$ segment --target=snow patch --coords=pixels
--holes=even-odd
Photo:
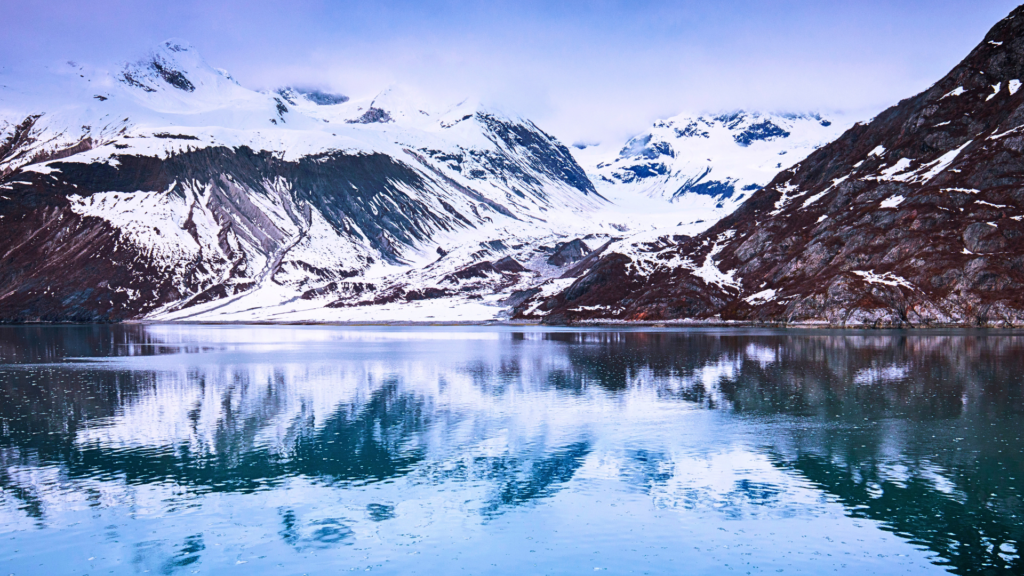
[[[922,165],[913,170],[909,170],[913,160],[906,158],[902,158],[894,165],[882,171],[874,180],[881,181],[895,181],[915,183],[926,183],[947,169],[957,158],[962,151],[974,141],[969,140],[961,146],[944,154],[931,162]]]
[[[714,257],[725,248],[725,242],[735,234],[735,231],[729,231],[719,235],[714,246],[710,252],[706,257],[700,268],[692,270],[693,275],[699,277],[708,284],[714,284],[722,287],[739,288],[739,282],[735,277],[735,269],[724,273],[714,264]]]
[[[891,286],[900,286],[912,289],[916,288],[910,282],[905,279],[890,272],[883,274],[878,274],[873,271],[852,271],[852,273],[859,276],[867,282],[875,284],[881,284]]]
[[[1004,132],[992,135],[987,138],[989,140],[998,140],[1003,138],[1012,134],[1018,133],[1023,127],[1019,126],[1014,128],[1013,128]]]
[[[76,214],[101,218],[122,231],[122,241],[149,255],[160,264],[170,267],[200,257],[201,247],[184,226],[190,214],[189,206],[183,197],[159,192],[101,192],[85,197],[74,195],[69,196],[70,207]],[[193,214],[192,220],[202,243],[216,247],[219,227],[210,213]]]
[[[780,214],[784,209],[787,203],[795,198],[807,193],[805,192],[801,192],[794,194],[790,194],[799,191],[798,187],[788,184],[785,185],[781,186],[778,189],[782,194],[778,201],[774,204],[774,210],[769,214],[773,216]]]
[[[1001,81],[998,83],[992,86],[993,90],[993,94],[989,95],[986,99],[986,101],[989,101],[995,97],[1000,92],[1002,85]]]
[[[920,181],[927,182],[942,172],[951,165],[963,150],[973,142],[973,140],[969,140],[958,148],[943,155],[933,162],[933,166],[925,173],[921,176]]]
[[[948,97],[959,96],[965,93],[963,86],[960,86],[946,94],[940,98],[940,100],[944,99]]]
[[[601,194],[613,201],[620,212],[636,212],[643,207],[648,213],[674,217],[675,222],[707,221],[709,226],[736,209],[740,203],[783,171],[791,168],[816,149],[838,137],[852,122],[836,118],[826,119],[816,114],[781,114],[754,112],[731,112],[726,114],[704,115],[683,114],[655,121],[648,130],[632,138],[623,146],[611,142],[570,150]]]
[[[570,311],[587,311],[591,312],[596,311],[603,311],[615,313],[621,312],[624,309],[621,307],[615,307],[608,305],[595,305],[591,306],[578,306],[570,309]]]
[[[752,295],[744,299],[748,304],[758,304],[774,300],[776,296],[776,290],[772,289],[766,289]]]
[[[882,171],[879,180],[901,180],[901,178],[896,175],[904,173],[904,172],[909,169],[912,161],[907,158],[900,158],[896,164]]]
[[[880,203],[880,208],[894,208],[900,204],[905,200],[905,197],[901,195],[895,195],[891,197],[884,200]]]
[[[830,186],[821,192],[810,197],[802,204],[801,209],[805,208],[818,200],[835,188],[835,187],[848,179],[849,175],[833,180]]]

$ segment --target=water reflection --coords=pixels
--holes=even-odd
[[[0,536],[9,534],[24,551],[0,557],[15,566],[70,567],[45,554],[51,545],[104,549],[103,571],[185,572],[247,562],[251,571],[303,572],[338,564],[402,573],[458,565],[485,572],[520,572],[528,559],[553,574],[601,569],[583,558],[578,538],[607,539],[605,567],[662,569],[681,561],[697,572],[744,566],[749,570],[833,568],[880,573],[949,569],[956,573],[1020,572],[1022,447],[1024,335],[978,332],[569,331],[495,328],[426,329],[140,326],[0,327]],[[628,528],[646,536],[617,552]],[[522,543],[503,564],[491,562],[502,549]],[[532,535],[537,528],[550,529],[542,547]],[[441,551],[433,561],[408,557],[426,551]],[[73,540],[83,530],[91,535],[86,543]]]

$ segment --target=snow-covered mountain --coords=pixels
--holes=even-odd
[[[793,322],[845,326],[1024,325],[1024,90],[1024,9],[1023,5],[995,25],[965,59],[931,87],[850,128],[842,136],[776,176],[729,215],[698,235],[687,237],[653,234],[612,244],[591,270],[560,292],[522,301],[518,316],[560,322],[599,320]]]
[[[655,214],[667,210],[664,201],[672,202],[672,217],[711,224],[732,211],[755,191],[767,184],[779,172],[802,160],[813,151],[836,138],[853,123],[840,115],[826,117],[816,113],[797,114],[737,111],[733,112],[698,115],[683,114],[654,122],[650,129],[630,139],[623,145],[574,145],[574,154],[601,194],[624,205],[640,205],[641,209]]]
[[[429,109],[395,86],[365,101],[296,87],[261,93],[240,86],[227,72],[213,68],[186,42],[168,41],[144,58],[109,71],[69,62],[43,74],[0,76],[0,238],[0,317],[10,320],[117,320],[140,317],[170,319],[399,320],[433,316],[427,301],[442,300],[444,309],[458,308],[464,319],[492,318],[502,309],[496,302],[566,269],[545,263],[562,244],[588,234],[595,247],[617,230],[588,217],[606,204],[566,147],[528,120],[468,102],[440,110]]]
[[[378,321],[479,321],[506,317],[520,301],[557,294],[587,272],[612,242],[695,235],[713,225],[780,168],[798,160],[838,132],[842,125],[819,116],[748,113],[667,119],[622,145],[571,151],[528,119],[468,101],[436,110],[397,85],[362,100],[300,86],[260,92],[243,87],[225,71],[210,66],[189,43],[171,39],[141,59],[106,69],[68,62],[41,72],[0,76],[0,320]]]

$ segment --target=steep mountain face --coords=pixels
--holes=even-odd
[[[630,139],[620,148],[578,145],[575,154],[601,193],[607,197],[632,202],[639,198],[671,202],[676,211],[685,211],[689,221],[701,219],[712,222],[732,212],[745,199],[768,183],[782,169],[788,168],[818,148],[834,140],[850,125],[844,119],[826,118],[819,114],[770,113],[740,111],[713,115],[681,115],[655,122],[649,130]]]
[[[566,148],[531,122],[465,103],[442,112],[424,110],[395,88],[366,102],[320,91],[288,88],[265,94],[242,88],[226,72],[212,68],[185,42],[169,41],[145,58],[111,73],[70,63],[43,79],[5,78],[0,96],[0,234],[0,318],[4,321],[113,321],[144,317],[168,319],[219,319],[217,311],[301,308],[299,320],[347,319],[340,311],[357,295],[357,303],[423,299],[403,276],[412,269],[438,282],[465,268],[486,262],[475,292],[462,290],[458,277],[444,297],[503,299],[526,272],[518,261],[496,264],[503,258],[522,257],[577,232],[570,223],[606,204]],[[241,319],[265,319],[252,313]]]
[[[543,318],[553,322],[595,319],[642,320],[688,319],[826,323],[836,325],[1024,324],[1024,96],[1024,6],[997,24],[963,62],[928,90],[889,109],[866,124],[859,124],[791,169],[784,170],[731,214],[694,238],[662,235],[615,243],[585,274],[561,291],[525,300],[516,311],[519,318]]]

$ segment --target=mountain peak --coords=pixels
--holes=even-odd
[[[191,93],[203,86],[215,86],[223,82],[237,84],[228,72],[211,67],[189,42],[178,39],[169,39],[160,44],[146,56],[135,62],[125,64],[117,78],[123,83],[147,93],[164,91],[168,89]]]
[[[818,113],[790,113],[734,110],[696,115],[686,113],[655,121],[648,130],[628,140],[614,157],[590,158],[597,161],[588,173],[612,196],[618,195],[607,187],[623,187],[650,197],[660,197],[690,206],[707,204],[717,210],[731,209],[741,200],[770,181],[778,171],[793,164],[842,133],[840,127]]]
[[[171,52],[176,53],[195,51],[194,47],[187,41],[175,38],[171,38],[162,43],[163,48]]]
[[[294,106],[304,99],[318,106],[330,106],[344,103],[350,100],[348,96],[341,94],[328,92],[320,89],[287,86],[273,91],[290,104]]]

